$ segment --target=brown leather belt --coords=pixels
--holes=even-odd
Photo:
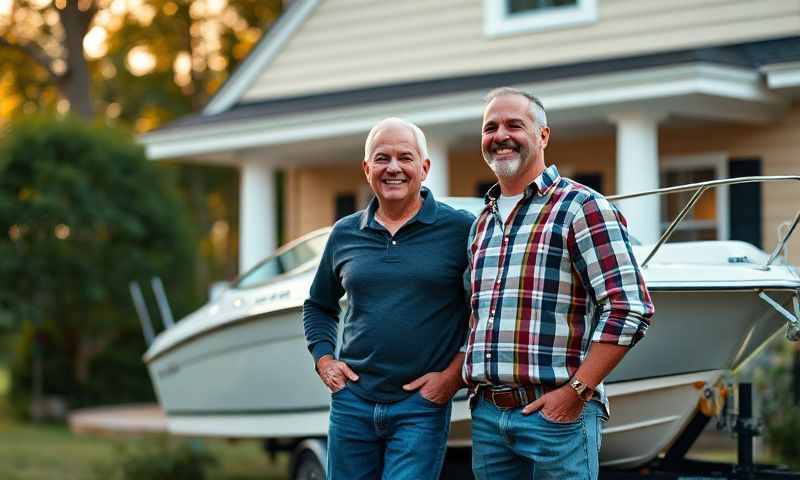
[[[485,386],[481,386],[476,393],[489,402],[502,409],[510,409],[522,407],[532,402],[536,399],[536,393],[533,386],[508,387],[496,388]]]

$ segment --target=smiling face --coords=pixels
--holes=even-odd
[[[387,122],[379,127],[372,140],[370,152],[363,163],[364,172],[368,182],[380,203],[391,202],[405,203],[412,200],[419,195],[422,183],[425,179],[430,166],[429,159],[421,157],[413,132],[405,125],[394,122]]]
[[[520,95],[503,95],[493,98],[484,110],[481,146],[483,158],[499,179],[521,177],[529,177],[534,173],[530,181],[544,169],[544,150],[549,139],[549,129],[535,124],[530,108],[530,100]]]

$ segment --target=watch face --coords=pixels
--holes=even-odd
[[[585,384],[578,380],[575,380],[571,385],[578,395],[581,398],[586,401],[590,400],[594,392]]]

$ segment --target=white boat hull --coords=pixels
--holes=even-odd
[[[697,385],[714,384],[720,377],[723,371],[711,371],[663,378],[625,382],[609,385],[608,390],[613,414],[608,424],[604,426],[600,460],[602,465],[620,468],[635,467],[644,464],[669,447],[693,416],[702,391]],[[244,438],[292,438],[323,437],[327,434],[328,422],[328,408],[304,412],[190,415],[168,415],[168,428],[171,433],[189,436],[210,436]],[[471,434],[468,401],[462,397],[454,403],[449,444],[454,447],[471,446]]]
[[[329,394],[317,377],[306,349],[299,309],[290,308],[230,324],[179,344],[151,360],[148,366],[161,404],[167,413],[169,430],[175,434],[230,437],[297,438],[326,435]],[[645,463],[670,446],[694,414],[702,389],[696,386],[715,383],[723,371],[738,366],[786,322],[772,309],[766,307],[753,290],[717,292],[679,292],[654,290],[652,294],[657,308],[657,316],[645,339],[630,352],[606,383],[613,413],[604,433],[601,463],[620,467],[634,467]],[[451,438],[452,445],[469,445],[469,408],[464,400],[458,400],[454,408]],[[790,291],[774,291],[769,294],[787,305],[790,301]]]

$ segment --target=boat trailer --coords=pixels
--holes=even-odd
[[[761,425],[753,415],[753,400],[752,383],[740,383],[736,386],[737,394],[727,396],[724,401],[723,412],[720,422],[722,429],[729,431],[737,437],[737,462],[733,464],[686,459],[685,456],[712,418],[700,408],[684,431],[665,455],[646,465],[633,470],[619,470],[607,468],[600,468],[600,480],[630,480],[644,478],[671,480],[715,479],[748,480],[761,479],[800,480],[800,472],[790,470],[784,466],[756,464],[754,460],[754,438],[761,435]]]

